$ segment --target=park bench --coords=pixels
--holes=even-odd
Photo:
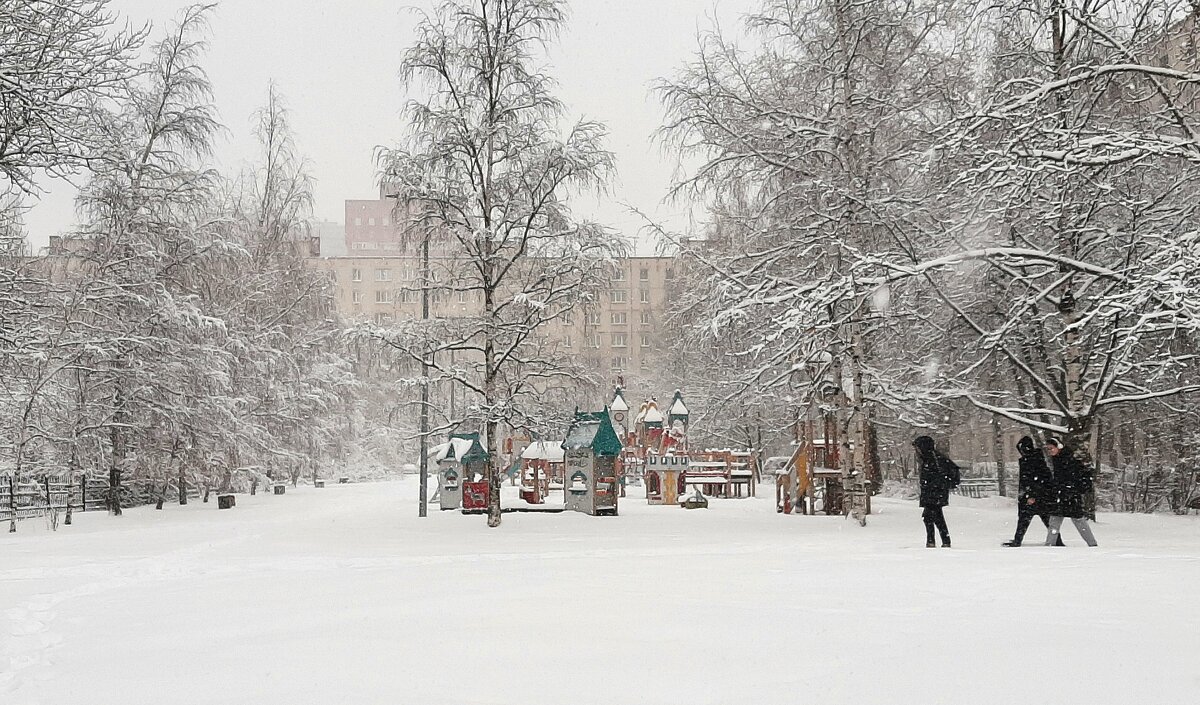
[[[980,498],[991,495],[998,494],[999,490],[998,485],[998,479],[994,477],[979,477],[975,478],[962,478],[955,492],[961,496],[975,498]]]

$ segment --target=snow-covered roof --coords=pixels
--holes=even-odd
[[[629,407],[624,398],[620,390],[618,390],[609,406],[612,411],[628,411]]]
[[[520,458],[531,460],[546,460],[550,462],[563,462],[564,454],[561,444],[547,441],[533,441],[522,453]]]
[[[436,463],[448,459],[460,459],[472,448],[472,442],[470,439],[454,438],[449,441],[433,447],[430,451],[430,456]]]
[[[484,458],[472,458],[476,459],[486,459],[486,454],[478,443],[478,437],[472,434],[453,435],[448,442],[439,444],[430,449],[429,454],[430,459],[437,463],[446,460],[461,461],[471,452],[472,448],[478,446],[477,455],[483,454]]]
[[[665,420],[662,414],[654,404],[647,407],[645,412],[641,417],[641,421],[649,423],[661,423]]]
[[[593,420],[591,421],[578,421],[572,425],[568,432],[568,434],[562,445],[568,449],[572,449],[587,448],[591,446],[600,428],[600,423]]]
[[[676,397],[671,404],[671,408],[666,410],[668,415],[675,416],[684,416],[688,415],[688,405],[683,403],[683,394],[679,394],[679,390],[676,390]]]

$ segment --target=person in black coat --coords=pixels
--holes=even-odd
[[[1019,493],[1017,499],[1018,518],[1014,538],[1002,545],[1012,547],[1019,547],[1033,517],[1038,516],[1049,530],[1050,517],[1055,508],[1056,492],[1051,472],[1034,440],[1028,436],[1024,436],[1016,443],[1019,455]],[[1062,545],[1060,536],[1057,545]]]
[[[949,494],[951,489],[959,484],[960,470],[955,463],[935,449],[933,439],[928,436],[919,436],[914,440],[913,445],[918,454],[920,465],[919,473],[920,495],[920,505],[923,509],[922,517],[926,530],[927,541],[926,546],[931,549],[936,546],[934,539],[934,529],[938,529],[943,547],[950,548],[951,542],[943,511],[943,507],[949,503]]]
[[[1074,455],[1073,449],[1066,446],[1058,438],[1048,438],[1046,448],[1051,457],[1056,495],[1056,508],[1051,512],[1046,545],[1052,545],[1061,540],[1061,528],[1064,518],[1070,518],[1087,545],[1094,547],[1098,545],[1085,516],[1084,497],[1093,487],[1092,471]]]

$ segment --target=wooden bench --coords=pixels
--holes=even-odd
[[[961,496],[973,498],[981,498],[999,493],[998,478],[992,477],[981,477],[979,478],[962,478],[959,485],[954,491]]]

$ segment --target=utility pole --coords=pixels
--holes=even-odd
[[[421,357],[421,405],[419,418],[420,486],[419,517],[426,517],[428,500],[428,443],[429,421],[429,344],[427,326],[429,318],[429,231],[424,227],[421,252],[421,294],[422,320],[426,328]]]

